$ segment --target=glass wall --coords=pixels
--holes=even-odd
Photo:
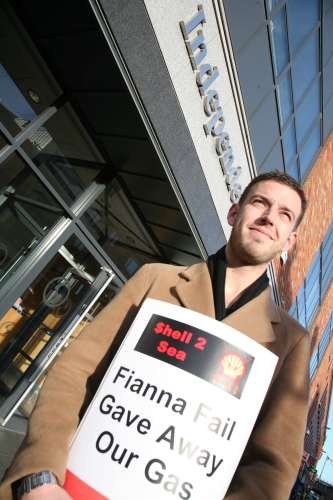
[[[333,254],[333,224],[331,224],[323,242],[315,257],[304,282],[289,312],[294,317],[306,328],[310,328],[315,317],[319,307],[323,302],[328,291],[332,283],[333,277],[333,268],[332,264]]]
[[[285,170],[299,181],[304,181],[322,144],[321,123],[321,104],[322,94],[320,54],[320,1],[316,0],[307,3],[305,8],[303,1],[299,0],[280,2],[274,6],[270,2],[268,16],[271,48],[273,60],[275,92],[279,118],[280,131]]]
[[[333,129],[333,37],[332,33],[333,19],[333,3],[329,0],[267,0],[263,2],[243,2],[239,0],[224,0],[231,37],[257,168],[260,173],[277,169],[288,173],[298,180],[304,183],[324,143]]]
[[[316,374],[318,369],[332,338],[333,330],[333,315],[332,313],[322,335],[321,339],[318,346],[315,350],[312,356],[310,363],[310,378],[312,379]]]
[[[29,414],[40,384],[50,364],[73,336],[77,335],[114,296],[125,282],[145,263],[160,262],[189,265],[202,259],[200,252],[182,210],[151,143],[107,44],[98,48],[108,56],[102,69],[101,80],[104,84],[110,76],[115,87],[103,90],[104,102],[121,98],[122,106],[95,106],[93,100],[97,94],[97,73],[92,88],[81,92],[81,108],[66,85],[66,94],[59,83],[62,72],[68,74],[65,67],[59,68],[56,78],[51,71],[48,58],[41,54],[9,3],[0,5],[2,35],[0,75],[0,365],[0,422],[4,423],[17,408],[24,416]],[[94,37],[101,43],[100,31],[88,2],[77,23],[75,35],[80,36],[80,22],[84,38],[88,22],[90,45]],[[62,36],[50,34],[54,43],[58,44]],[[89,102],[90,111],[82,112],[84,102]],[[72,57],[71,66],[83,63]],[[51,24],[41,24],[45,30],[53,28]],[[37,4],[33,3],[29,11],[30,16]],[[44,44],[48,35],[43,33]],[[127,114],[124,121],[124,106]]]

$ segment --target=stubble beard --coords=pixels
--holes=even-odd
[[[254,266],[266,264],[268,265],[274,258],[278,254],[278,250],[271,248],[270,249],[260,248],[260,244],[254,241],[250,241],[243,237],[237,234],[236,228],[233,228],[228,244],[233,256],[241,265]]]

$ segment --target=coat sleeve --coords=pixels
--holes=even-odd
[[[34,472],[49,470],[55,474],[62,485],[64,481],[69,445],[79,422],[80,411],[87,395],[87,381],[96,371],[103,362],[118,331],[125,330],[133,319],[145,295],[147,288],[149,264],[139,270],[134,277],[130,279],[113,301],[96,317],[94,321],[83,330],[80,335],[59,358],[47,377],[29,422],[28,434],[23,446],[7,473],[6,478],[0,489],[0,500],[12,499],[11,485],[14,481]]]
[[[306,423],[308,407],[309,383],[309,334],[303,334],[284,361],[276,378],[271,387],[240,464],[233,479],[226,497],[227,500],[246,500],[250,499],[261,500],[284,500],[288,499],[300,465],[302,456]]]

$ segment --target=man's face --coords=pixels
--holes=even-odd
[[[229,243],[233,253],[243,263],[249,265],[268,263],[281,252],[290,249],[296,240],[295,224],[301,212],[301,200],[296,191],[290,187],[272,180],[260,182],[254,185],[241,205],[235,204],[229,209],[228,221],[233,227]]]

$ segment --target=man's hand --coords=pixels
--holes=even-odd
[[[20,498],[23,500],[72,500],[72,497],[61,487],[57,485],[53,484],[45,484],[34,489],[30,492],[25,494]]]

